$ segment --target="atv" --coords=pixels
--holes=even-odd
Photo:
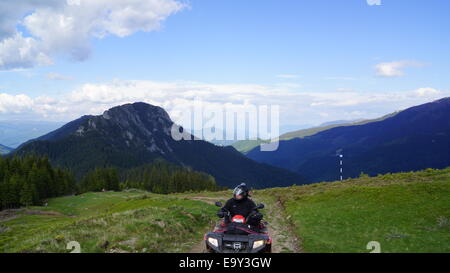
[[[226,215],[219,225],[217,225],[214,231],[206,233],[204,237],[207,252],[212,253],[271,253],[271,248],[272,240],[267,231],[266,224],[268,223],[260,223],[259,226],[251,226],[247,224],[248,219],[241,215],[235,215],[230,219],[230,211],[225,211]],[[264,205],[260,204],[254,208],[256,209],[263,209]],[[215,205],[222,208],[222,202],[216,202]]]

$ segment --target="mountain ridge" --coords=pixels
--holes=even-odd
[[[339,176],[339,161],[336,155],[342,152],[344,156],[343,167],[344,178],[357,176],[362,172],[372,175],[383,173],[405,171],[413,171],[428,168],[443,168],[450,165],[450,121],[448,117],[450,113],[450,98],[445,98],[406,109],[394,115],[378,121],[357,125],[332,128],[304,138],[297,138],[280,142],[279,150],[265,154],[259,152],[257,148],[250,151],[247,156],[259,162],[284,167],[302,174],[311,181],[329,181],[336,180]]]
[[[342,121],[336,121],[326,122],[318,126],[296,130],[284,133],[278,137],[278,141],[288,140],[296,138],[302,138],[314,135],[320,132],[331,129],[336,127],[347,126],[359,125],[382,120],[395,115],[399,112],[394,112],[378,118],[372,119],[368,119],[349,121],[340,120]],[[250,140],[244,140],[238,141],[230,145],[237,149],[239,151],[245,154],[247,153],[256,147],[258,147],[263,143],[267,143],[270,141],[259,139],[254,139]]]
[[[288,186],[294,184],[302,184],[306,182],[299,174],[276,167],[258,163],[247,158],[231,147],[220,147],[202,140],[184,140],[176,141],[171,136],[171,129],[174,124],[167,113],[163,108],[139,102],[114,107],[97,116],[84,116],[79,119],[75,120],[52,132],[22,145],[14,153],[20,155],[31,153],[48,156],[53,163],[60,167],[71,168],[79,176],[96,167],[113,166],[124,169],[140,166],[160,158],[179,165],[210,174],[215,177],[219,185],[230,187],[246,181],[251,187],[260,188],[278,186]]]

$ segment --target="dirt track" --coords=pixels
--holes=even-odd
[[[282,213],[284,210],[284,208],[280,202],[269,202],[265,199],[259,200],[266,205],[266,209],[263,212],[268,223],[269,233],[273,241],[272,246],[272,253],[299,253],[303,252],[301,248],[301,242],[291,230],[291,223],[285,217]]]

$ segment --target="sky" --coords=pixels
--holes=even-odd
[[[336,120],[349,120],[373,118],[450,95],[450,1],[444,0],[217,0],[88,0],[22,0],[12,1],[0,0],[0,120],[32,120],[69,121],[86,114],[99,114],[113,106],[139,101],[143,101],[164,107],[169,112],[178,105],[188,105],[199,99],[208,105],[279,105],[281,126],[293,128]]]

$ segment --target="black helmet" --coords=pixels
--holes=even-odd
[[[239,195],[243,196],[243,199],[247,198],[249,195],[249,190],[246,184],[244,183],[242,183],[236,187],[233,192],[233,197],[235,200],[239,200],[235,198],[237,197],[235,196]]]

